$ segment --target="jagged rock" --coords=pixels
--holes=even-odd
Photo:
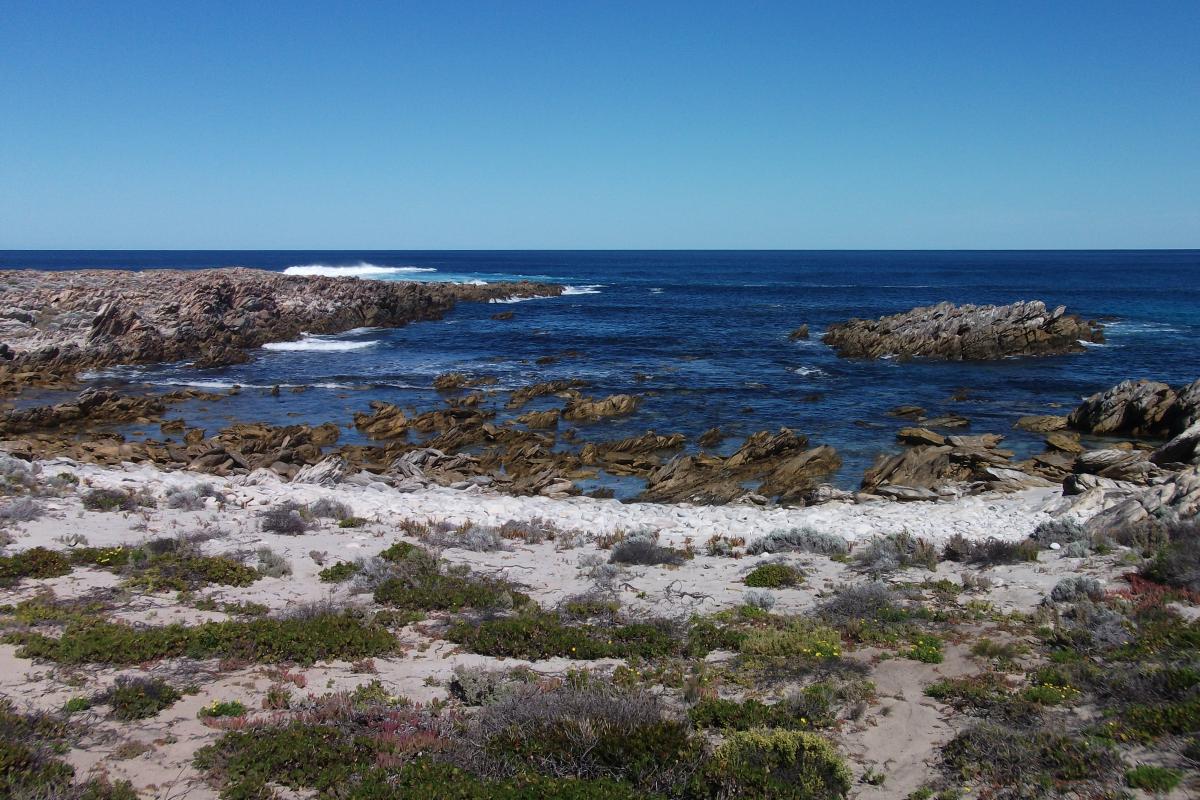
[[[1196,422],[1181,432],[1165,444],[1156,449],[1150,456],[1150,461],[1156,465],[1183,464],[1200,464],[1200,422]]]
[[[508,321],[514,319],[515,315],[514,311],[504,311],[506,312],[501,312],[491,315],[491,320],[504,321]]]
[[[1064,496],[1079,495],[1094,489],[1113,490],[1131,492],[1136,491],[1139,487],[1133,483],[1102,477],[1088,473],[1076,473],[1068,476],[1062,482]]]
[[[842,461],[834,449],[828,446],[821,446],[787,458],[770,472],[758,489],[759,494],[769,496],[778,496],[781,502],[793,501],[802,499],[805,493],[815,488],[819,481],[836,471],[841,465]]]
[[[974,436],[946,436],[941,444],[917,444],[897,454],[880,456],[874,465],[863,474],[862,490],[879,494],[887,486],[898,486],[907,489],[925,489],[935,492],[958,493],[964,485],[975,484],[975,491],[986,489],[1001,491],[1012,491],[1023,488],[1053,485],[1038,474],[1029,463],[1011,464],[1012,451],[998,449],[1003,437],[994,433]]]
[[[807,324],[803,324],[791,332],[788,337],[790,341],[808,340],[809,336],[809,327]]]
[[[926,412],[924,408],[913,405],[902,405],[894,408],[887,412],[891,416],[916,419],[924,416]]]
[[[1148,454],[1143,451],[1112,449],[1086,451],[1077,457],[1074,469],[1076,473],[1088,473],[1111,479],[1145,484],[1149,479],[1161,474],[1161,470],[1148,460]]]
[[[1069,512],[1082,516],[1096,511],[1087,524],[1088,530],[1100,532],[1154,520],[1162,522],[1195,520],[1200,511],[1200,467],[1190,467],[1167,477],[1163,482],[1133,491],[1123,488],[1115,489],[1098,486],[1076,496],[1065,498],[1062,506],[1055,511],[1060,514]]]
[[[497,383],[497,379],[493,376],[473,376],[458,372],[448,372],[437,375],[433,382],[433,388],[440,393],[452,393],[461,391],[466,388],[471,387],[493,385]]]
[[[584,421],[631,414],[636,410],[640,402],[640,398],[626,394],[617,394],[602,399],[586,398],[578,398],[570,400],[562,414],[565,419]]]
[[[1082,432],[1096,434],[1124,434],[1167,438],[1176,435],[1200,420],[1200,379],[1188,385],[1174,389],[1166,384],[1146,380],[1126,381],[1089,397],[1068,416],[1069,426]]]
[[[166,408],[167,403],[197,395],[201,393],[180,392],[162,396],[130,397],[108,390],[91,388],[81,392],[74,400],[47,406],[37,406],[7,410],[0,414],[0,436],[65,428],[74,430],[84,426],[158,417]]]
[[[510,409],[520,408],[531,400],[538,397],[567,393],[586,386],[587,382],[576,380],[553,380],[519,388],[512,393],[506,405]]]
[[[922,420],[927,428],[942,428],[947,429],[967,427],[971,424],[968,419],[958,414],[949,414],[933,418]]]
[[[897,439],[905,444],[914,445],[929,445],[940,446],[946,444],[946,437],[924,428],[906,427],[897,432]]]
[[[1055,415],[1034,415],[1020,417],[1013,427],[1036,433],[1049,433],[1063,430],[1068,426],[1067,417]]]
[[[552,409],[547,411],[535,412],[530,412],[517,417],[516,422],[523,424],[532,429],[541,429],[557,427],[561,413],[559,409]]]
[[[889,484],[877,488],[876,493],[881,496],[901,502],[937,501],[939,497],[938,493],[925,488]]]
[[[838,489],[830,484],[821,484],[803,493],[802,498],[804,505],[809,506],[819,505],[830,502],[854,499],[854,493]]]
[[[840,356],[873,358],[892,357],[952,360],[992,360],[1011,356],[1056,354],[1083,351],[1080,341],[1103,342],[1103,326],[1066,313],[1063,306],[1049,312],[1042,301],[1026,301],[1003,306],[957,305],[942,303],[872,320],[855,319],[830,326],[823,337],[824,342],[834,347]]]
[[[726,437],[718,426],[710,429],[700,436],[697,443],[703,447],[713,447],[719,444]]]
[[[1072,454],[1078,454],[1082,453],[1086,450],[1080,443],[1077,437],[1064,433],[1056,432],[1048,434],[1045,438],[1046,444],[1050,449]]]
[[[348,462],[340,456],[330,456],[313,465],[305,466],[295,473],[290,482],[300,484],[312,484],[332,487],[343,481],[347,475],[350,468]]]

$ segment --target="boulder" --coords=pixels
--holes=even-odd
[[[350,467],[347,461],[339,456],[330,456],[313,465],[303,467],[297,471],[291,479],[291,483],[318,485],[332,487],[342,482],[350,471]]]
[[[1020,417],[1013,427],[1035,433],[1049,433],[1063,430],[1068,427],[1067,417],[1056,415],[1033,415]]]
[[[563,412],[563,417],[569,420],[592,421],[610,417],[632,414],[637,408],[640,403],[640,398],[626,394],[617,394],[602,399],[586,398],[581,397],[570,400]]]
[[[1150,456],[1150,461],[1159,466],[1174,465],[1200,464],[1200,422],[1196,422],[1178,434],[1165,444],[1156,449]]]

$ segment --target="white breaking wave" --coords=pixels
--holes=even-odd
[[[350,277],[364,277],[386,275],[394,275],[408,273],[418,273],[437,272],[436,268],[408,266],[396,267],[389,267],[376,265],[366,262],[361,262],[356,265],[345,265],[341,266],[320,264],[301,265],[291,266],[284,270],[284,275],[307,276]]]
[[[290,342],[277,342],[264,344],[263,349],[274,351],[342,352],[366,349],[376,345],[377,341],[343,341],[320,336],[304,336],[301,340]]]
[[[599,290],[606,285],[600,284],[594,285],[570,286],[564,287],[563,295],[583,295],[600,294]]]
[[[788,369],[793,373],[802,376],[811,376],[820,377],[828,375],[825,371],[817,367],[811,366],[799,366]]]
[[[656,288],[650,288],[649,292],[655,294],[660,294],[664,292],[665,291],[661,288],[654,287]]]

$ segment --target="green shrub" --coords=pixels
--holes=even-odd
[[[0,557],[0,586],[11,586],[22,578],[45,579],[67,575],[71,570],[70,561],[61,553],[41,547],[35,547],[8,557]]]
[[[93,489],[83,494],[82,503],[85,509],[96,511],[107,512],[119,510],[128,511],[136,510],[139,505],[138,500],[131,494],[124,491],[112,489]]]
[[[750,800],[831,800],[844,797],[851,787],[851,774],[829,741],[817,735],[802,731],[764,730],[732,732],[715,751],[693,783],[692,795],[698,798],[746,798]]]
[[[318,574],[321,581],[327,583],[340,583],[350,579],[359,572],[359,566],[351,562],[339,562],[321,570]]]
[[[943,748],[943,758],[946,766],[953,774],[962,778],[982,781],[985,785],[1005,788],[1011,797],[1045,797],[1046,787],[1088,782],[1114,776],[1122,764],[1119,755],[1103,742],[1046,728],[1024,728],[983,721],[961,732]]]
[[[149,718],[169,707],[182,697],[181,693],[160,678],[119,677],[113,686],[103,694],[96,698],[96,702],[108,704],[112,709],[111,714],[118,719],[128,721]]]
[[[396,646],[396,639],[382,626],[365,621],[359,614],[326,612],[303,617],[211,622],[192,627],[176,624],[160,627],[138,627],[98,620],[70,624],[58,640],[32,633],[9,639],[19,644],[21,657],[40,658],[67,664],[133,664],[167,658],[241,658],[253,661],[310,663],[331,658],[347,659],[381,655],[392,652]]]
[[[447,634],[449,640],[462,644],[473,652],[484,655],[525,658],[532,660],[555,657],[562,657],[587,660],[603,658],[624,658],[634,656],[649,658],[673,654],[680,650],[680,645],[663,625],[651,623],[632,623],[609,628],[589,625],[567,626],[556,616],[541,611],[524,616],[486,620],[476,624],[460,621],[453,624]]]
[[[794,586],[802,580],[802,575],[799,570],[787,564],[775,563],[771,563],[758,566],[745,576],[744,582],[747,586],[757,588],[781,588]]]
[[[807,686],[799,692],[773,705],[768,705],[753,699],[740,702],[717,698],[704,698],[689,710],[689,717],[696,727],[736,730],[748,730],[756,728],[804,729],[828,727],[836,721],[839,701],[846,696],[837,687],[826,681]]]
[[[841,654],[841,639],[836,630],[803,618],[796,618],[782,622],[779,626],[759,627],[747,631],[738,648],[743,655],[762,657],[782,657],[820,660],[838,658]]]
[[[1162,794],[1168,793],[1178,786],[1182,779],[1181,773],[1176,770],[1152,765],[1140,765],[1127,771],[1125,775],[1127,785],[1132,788],[1141,789],[1155,793]]]
[[[367,523],[367,519],[355,516],[351,516],[338,521],[338,527],[342,529],[360,528]]]
[[[937,664],[943,662],[942,644],[941,639],[933,635],[919,635],[914,638],[911,648],[905,653],[906,657],[925,663]]]
[[[240,717],[245,715],[248,710],[246,706],[239,701],[222,701],[214,700],[213,702],[201,708],[197,715],[201,718],[209,718]]]
[[[386,579],[374,592],[374,600],[381,604],[411,610],[447,610],[456,611],[466,608],[509,608],[529,602],[528,596],[516,590],[506,581],[474,575],[460,569],[443,574],[435,563],[429,570],[411,571],[407,574]]]

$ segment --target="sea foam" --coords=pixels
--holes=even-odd
[[[375,345],[377,341],[351,341],[337,340],[319,336],[304,336],[301,340],[289,342],[276,342],[264,344],[263,349],[274,351],[342,352],[366,349]]]
[[[408,266],[394,267],[381,266],[365,262],[360,262],[355,265],[337,265],[315,264],[290,266],[284,270],[284,275],[305,276],[351,277],[364,277],[410,273],[418,273],[437,272],[436,268]]]

